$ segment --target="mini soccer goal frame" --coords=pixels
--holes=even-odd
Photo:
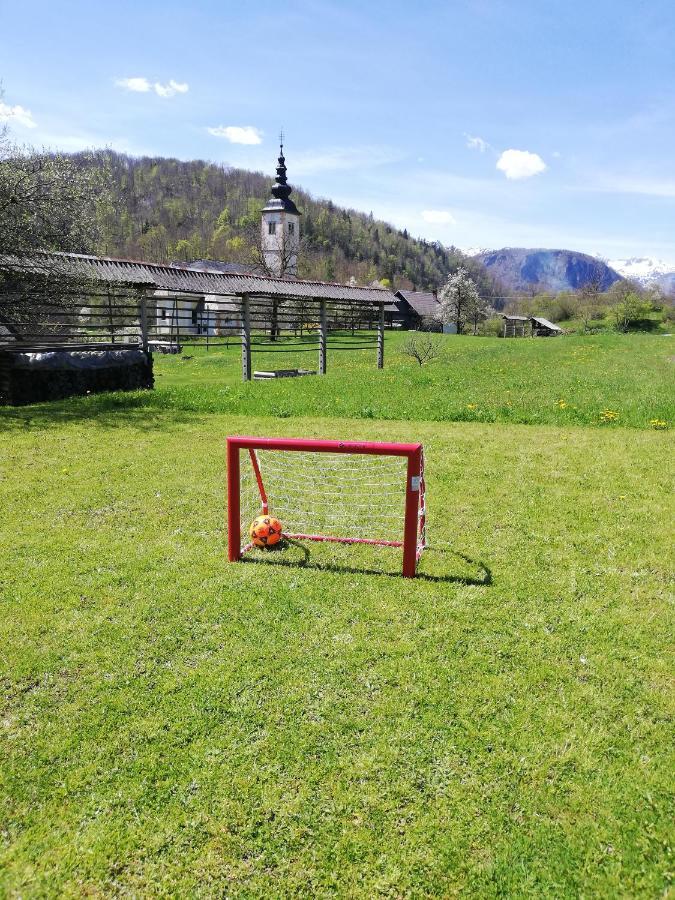
[[[227,440],[227,495],[228,559],[235,562],[253,547],[248,534],[249,525],[256,516],[270,513],[281,520],[284,538],[300,540],[373,545],[403,549],[402,575],[414,578],[419,559],[426,546],[426,520],[423,446],[419,444],[230,436]]]

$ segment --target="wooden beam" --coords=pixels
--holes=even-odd
[[[378,369],[384,369],[384,304],[380,304],[377,334],[377,365]]]
[[[242,355],[242,380],[245,382],[251,380],[251,340],[250,317],[250,307],[248,294],[244,293],[241,297],[242,327],[241,331],[242,345],[241,349]]]
[[[148,330],[147,307],[147,296],[145,291],[142,292],[140,303],[140,321],[142,350],[147,354],[149,349],[148,340]]]
[[[319,375],[325,375],[327,368],[327,325],[326,302],[323,298],[320,302],[320,332],[319,355]]]

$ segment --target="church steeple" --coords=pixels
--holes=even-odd
[[[273,184],[271,192],[274,199],[269,201],[268,207],[271,207],[275,200],[280,202],[275,204],[276,208],[282,208],[291,213],[299,216],[299,212],[290,197],[292,190],[291,186],[287,182],[287,171],[283,149],[283,131],[280,134],[280,151],[277,163],[275,183]]]
[[[262,211],[261,234],[265,269],[271,274],[281,277],[297,277],[297,259],[300,237],[300,213],[290,197],[292,189],[287,180],[287,171],[283,148],[283,133],[280,133],[280,149],[277,163],[275,180],[271,190],[271,197]]]

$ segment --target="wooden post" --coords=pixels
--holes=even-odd
[[[248,294],[244,293],[241,297],[242,321],[241,335],[242,343],[242,380],[246,382],[251,380],[251,343],[250,320],[250,307]]]
[[[149,349],[148,338],[147,302],[147,297],[144,291],[141,296],[140,307],[140,317],[141,339],[143,352],[147,354]]]
[[[378,325],[377,334],[377,365],[378,369],[383,369],[384,365],[384,304],[380,304]]]
[[[320,302],[320,335],[319,358],[319,375],[325,375],[327,368],[327,325],[326,302],[323,298]]]
[[[111,343],[115,344],[115,337],[114,322],[113,313],[112,298],[111,293],[109,290],[107,293],[110,330]]]

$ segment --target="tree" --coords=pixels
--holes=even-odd
[[[0,137],[0,234],[2,238],[2,253],[18,258],[31,258],[37,251],[92,252],[96,247],[106,200],[104,171],[100,166],[77,164],[66,155],[41,152],[15,146],[6,133]]]
[[[480,316],[487,312],[487,303],[481,299],[475,284],[467,270],[460,266],[455,273],[449,276],[439,294],[440,308],[439,317],[444,324],[455,323],[457,334],[461,334],[466,324],[474,320],[474,316],[479,317],[475,320],[480,322]]]
[[[625,294],[623,300],[611,308],[611,315],[617,329],[624,332],[628,331],[631,324],[639,322],[647,318],[649,314],[653,309],[651,301],[647,298],[640,296],[636,291],[631,291]]]
[[[602,276],[598,268],[591,277],[583,286],[580,291],[578,299],[578,312],[584,326],[584,331],[588,331],[591,320],[598,318],[602,315]]]
[[[468,315],[468,320],[473,328],[473,334],[477,336],[480,324],[488,318],[491,308],[487,301],[479,295],[477,295],[477,300],[471,308]]]
[[[56,252],[92,252],[96,247],[102,222],[107,212],[108,195],[106,189],[105,169],[95,155],[81,156],[78,163],[68,156],[19,147],[12,142],[6,127],[0,134],[0,254],[11,261],[11,271],[0,272],[0,322],[18,338],[35,331],[36,323],[49,323],[63,307],[76,308],[88,288],[83,280],[63,279],[70,264],[66,258],[50,255]]]
[[[428,336],[416,336],[411,334],[406,340],[401,348],[401,352],[405,355],[415,360],[421,366],[430,361],[438,356],[438,346],[437,341]]]

